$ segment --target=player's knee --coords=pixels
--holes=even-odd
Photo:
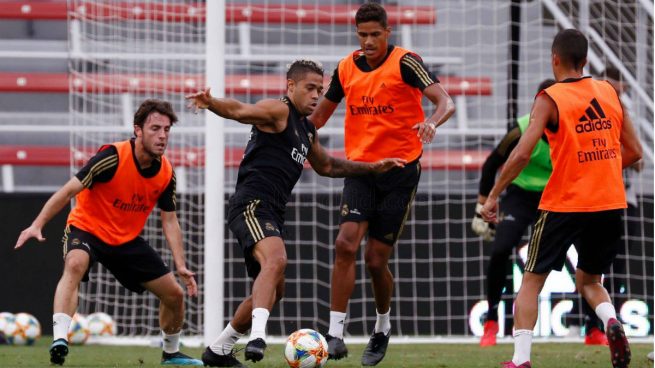
[[[344,237],[337,237],[335,244],[336,256],[341,259],[355,260],[357,255],[358,245],[353,241]]]
[[[579,292],[583,295],[585,294],[585,287],[589,287],[588,286],[597,284],[600,285],[600,281],[592,280],[593,279],[576,278],[576,287]]]
[[[365,256],[365,263],[367,268],[370,273],[375,274],[382,272],[385,272],[388,268],[388,264],[386,258],[373,252],[367,252]]]
[[[266,264],[262,265],[262,269],[267,269],[271,272],[283,278],[284,276],[284,272],[286,268],[287,264],[287,257],[280,255],[266,260]]]
[[[598,284],[599,285],[601,284],[602,276],[598,275],[589,274],[583,271],[578,269],[576,273],[575,280],[577,289],[582,293],[584,291],[584,287],[586,286]]]
[[[176,301],[182,302],[181,301],[183,300],[184,296],[184,292],[183,288],[179,285],[176,285],[175,289],[174,287],[171,293],[171,298],[172,298]]]
[[[548,273],[540,274],[529,272],[525,272],[522,281],[521,288],[519,292],[527,295],[538,294],[540,293],[545,283]]]
[[[65,272],[75,276],[82,277],[86,273],[88,265],[88,261],[84,257],[70,256],[66,258],[65,265]]]
[[[169,290],[168,290],[166,294],[162,297],[161,302],[171,307],[176,307],[182,305],[184,297],[184,291],[180,285],[177,284]]]

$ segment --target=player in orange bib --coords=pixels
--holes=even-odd
[[[340,225],[336,243],[336,255],[331,283],[330,327],[326,335],[330,359],[342,359],[348,352],[343,340],[347,306],[355,284],[355,261],[361,241],[368,234],[365,260],[372,282],[377,313],[377,319],[373,333],[362,357],[362,364],[366,366],[378,364],[385,355],[391,330],[390,311],[394,280],[388,266],[388,260],[401,233],[415,195],[420,176],[420,159],[424,144],[432,142],[437,127],[444,123],[455,112],[454,104],[435,76],[427,70],[420,57],[410,51],[388,43],[391,31],[384,8],[377,3],[366,3],[359,8],[355,16],[356,32],[361,48],[341,60],[333,75],[328,91],[316,110],[309,118],[317,127],[322,127],[333,113],[341,100],[345,98],[345,145],[346,157],[351,160],[373,162],[385,157],[397,157],[405,159],[408,163],[404,168],[397,168],[380,175],[367,175],[345,179],[340,214]],[[436,106],[434,114],[426,119],[421,104],[422,96],[426,96]]]
[[[529,368],[532,333],[537,317],[537,298],[551,270],[561,270],[566,258],[566,252],[572,243],[576,247],[579,257],[576,272],[576,287],[604,324],[610,347],[612,365],[616,368],[628,367],[630,360],[630,349],[621,323],[617,320],[615,309],[606,290],[601,283],[601,276],[611,265],[619,249],[623,225],[621,217],[626,201],[621,169],[629,166],[641,158],[641,147],[628,114],[624,110],[616,91],[607,81],[597,81],[583,75],[583,68],[586,63],[588,41],[582,33],[573,29],[566,29],[556,34],[552,47],[552,68],[557,83],[537,94],[531,113],[530,124],[512,153],[481,211],[484,220],[497,223],[498,197],[526,165],[537,142],[544,134],[549,141],[553,172],[543,192],[539,207],[540,212],[531,237],[523,280],[515,303],[514,352],[512,360],[501,364],[506,368]]]
[[[20,248],[28,239],[35,238],[43,243],[42,228],[76,195],[76,205],[69,215],[63,243],[64,271],[55,293],[53,323],[53,343],[50,349],[51,363],[62,365],[68,353],[67,333],[78,303],[78,289],[81,281],[87,281],[90,268],[97,262],[103,264],[124,287],[138,293],[148,290],[160,299],[160,325],[163,337],[162,365],[202,365],[201,361],[179,353],[179,339],[184,320],[184,292],[168,267],[154,249],[139,235],[155,205],[160,208],[163,233],[171,250],[177,273],[184,283],[190,297],[198,294],[193,272],[186,269],[182,236],[176,213],[175,177],[171,163],[163,155],[167,146],[170,128],[178,120],[170,103],[158,100],[145,100],[134,115],[134,139],[103,146],[82,169],[49,199],[33,223],[19,235],[15,248]]]

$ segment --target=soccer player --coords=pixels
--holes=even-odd
[[[545,134],[550,146],[553,172],[543,192],[539,207],[539,214],[530,241],[524,276],[515,304],[514,339],[514,354],[511,361],[502,363],[505,368],[529,368],[532,332],[537,316],[537,298],[550,271],[563,268],[568,247],[574,243],[579,256],[576,272],[576,287],[604,323],[609,343],[613,367],[627,367],[630,360],[629,344],[607,292],[601,283],[601,275],[611,266],[620,245],[622,226],[621,215],[626,204],[621,170],[642,158],[641,147],[629,117],[624,111],[617,93],[609,83],[583,76],[583,68],[586,63],[588,41],[582,33],[572,28],[558,32],[553,41],[551,63],[557,83],[538,94],[533,105],[529,124],[505,165],[498,180],[489,194],[481,212],[486,221],[498,223],[498,197],[526,165],[537,142]]]
[[[243,159],[239,168],[235,194],[229,199],[228,224],[243,250],[248,273],[254,280],[251,294],[238,307],[232,319],[219,336],[203,353],[202,360],[207,366],[230,367],[242,367],[241,363],[234,356],[233,345],[250,329],[250,336],[244,352],[245,359],[257,362],[263,358],[266,347],[265,328],[271,309],[284,295],[284,273],[286,266],[286,251],[282,235],[284,231],[284,212],[292,190],[300,176],[306,159],[320,176],[341,177],[375,173],[380,174],[394,168],[402,168],[406,162],[401,159],[381,159],[375,162],[356,162],[334,158],[328,155],[319,142],[314,124],[306,118],[316,107],[323,88],[323,68],[311,61],[301,60],[293,62],[287,73],[287,95],[279,100],[269,99],[260,101],[255,104],[245,104],[233,99],[216,99],[211,96],[209,89],[187,96],[191,107],[207,109],[222,117],[253,125]]]
[[[327,94],[310,118],[319,129],[325,124],[345,96],[345,145],[346,157],[352,160],[372,162],[384,157],[401,157],[409,163],[403,168],[399,168],[382,175],[369,175],[345,179],[340,212],[340,226],[335,246],[336,255],[331,282],[331,305],[329,330],[326,336],[331,360],[347,357],[348,351],[343,340],[347,306],[355,284],[355,261],[362,239],[367,235],[365,262],[370,275],[374,293],[377,316],[375,327],[361,360],[363,365],[376,365],[385,355],[391,330],[390,311],[394,280],[388,266],[388,260],[401,233],[415,195],[421,172],[419,160],[424,144],[432,141],[437,127],[444,123],[456,110],[452,100],[434,75],[427,70],[420,57],[408,50],[389,44],[391,29],[388,25],[386,11],[380,4],[366,3],[359,8],[355,15],[356,32],[361,48],[342,59],[335,70]],[[422,94],[436,106],[434,114],[425,119],[421,104]]]
[[[63,241],[64,270],[55,293],[53,323],[53,342],[50,348],[51,363],[62,365],[68,353],[67,333],[78,303],[78,289],[81,281],[88,281],[88,272],[95,262],[103,264],[125,288],[138,293],[148,290],[160,299],[160,321],[163,337],[162,365],[202,365],[201,361],[189,357],[179,352],[179,339],[184,320],[184,292],[169,268],[146,240],[139,236],[155,204],[161,211],[162,230],[172,253],[177,273],[184,283],[189,296],[197,295],[197,287],[193,272],[186,268],[182,235],[176,213],[175,177],[170,161],[164,156],[172,126],[178,119],[170,103],[160,100],[150,99],[143,102],[134,115],[134,138],[102,146],[83,168],[50,198],[32,224],[19,235],[15,248],[19,248],[32,237],[43,243],[42,229],[75,195],[76,204],[69,215]]]
[[[517,125],[507,133],[483,164],[479,188],[478,202],[472,222],[472,230],[488,241],[492,241],[491,257],[487,269],[487,299],[489,307],[484,326],[484,332],[479,344],[484,347],[496,345],[496,335],[498,331],[498,308],[506,278],[506,265],[513,248],[518,246],[523,235],[528,226],[534,223],[537,213],[542,192],[550,176],[552,169],[548,144],[544,137],[538,141],[527,165],[508,187],[502,199],[502,208],[498,226],[494,227],[482,219],[480,212],[489,192],[494,185],[496,173],[507,160],[529,123],[529,114],[518,118]],[[585,345],[608,345],[606,336],[600,329],[600,322],[591,308],[586,308],[585,328]],[[550,78],[541,82],[538,88],[538,92],[550,86],[556,82]]]

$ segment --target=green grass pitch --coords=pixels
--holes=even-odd
[[[482,349],[475,344],[394,344],[392,339],[386,358],[376,367],[399,368],[404,367],[447,368],[499,367],[499,362],[510,359],[512,354],[513,344],[502,344],[495,347]],[[86,346],[72,346],[64,367],[159,367],[161,352],[158,348],[144,347],[107,346],[90,345]],[[536,343],[532,347],[533,368],[610,368],[609,351],[607,347],[586,346],[581,343]],[[50,341],[49,337],[43,337],[33,346],[0,346],[0,367],[50,367],[48,349]],[[248,362],[247,366],[257,368],[288,367],[283,357],[283,345],[278,344],[268,347],[264,360],[254,364]],[[633,355],[631,368],[653,368],[653,363],[647,360],[647,353],[653,350],[653,344],[631,344]],[[329,361],[326,367],[342,368],[351,367],[360,367],[360,358],[364,345],[349,344],[350,357],[339,361]],[[195,357],[200,357],[202,349],[183,348],[182,351]],[[237,355],[243,363],[243,352]]]

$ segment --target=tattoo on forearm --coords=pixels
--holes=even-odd
[[[368,163],[358,162],[340,159],[332,157],[330,158],[331,164],[331,169],[328,176],[333,177],[344,177],[360,175],[366,174],[372,171],[373,167],[372,164]]]

